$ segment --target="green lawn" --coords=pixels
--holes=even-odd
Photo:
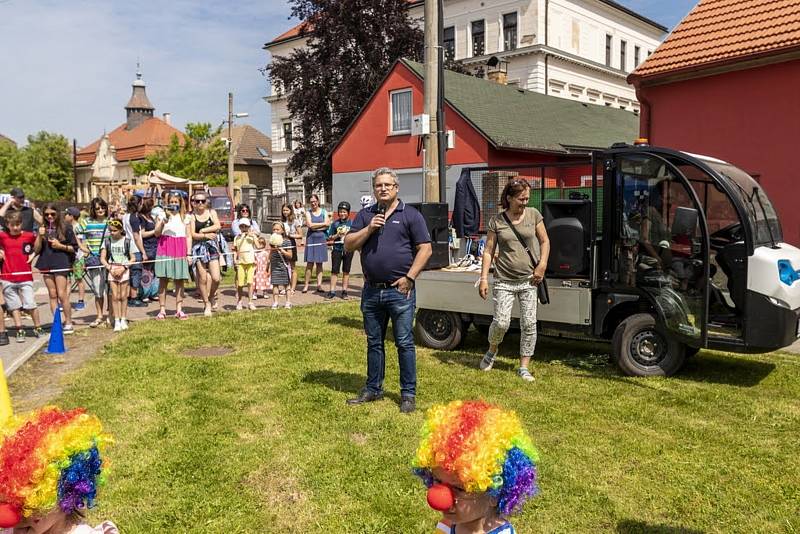
[[[396,352],[389,349],[386,400],[361,407],[347,407],[344,401],[362,386],[365,372],[365,344],[357,303],[344,303],[273,312],[222,314],[212,319],[138,323],[74,377],[59,403],[65,406],[83,405],[99,415],[116,438],[109,483],[92,518],[112,518],[124,532],[208,532],[431,533],[437,516],[425,503],[424,487],[408,470],[424,414],[400,415]],[[541,453],[540,494],[514,522],[519,532],[795,532],[800,529],[800,446],[800,360],[790,355],[736,356],[704,352],[688,363],[685,372],[671,379],[636,379],[621,377],[609,363],[603,347],[556,340],[540,342],[532,369],[538,380],[528,385],[513,375],[513,348],[519,337],[510,335],[495,369],[487,374],[475,369],[485,343],[473,330],[462,352],[418,351],[419,407],[423,409],[435,402],[481,397],[518,411]],[[222,345],[236,348],[233,354],[217,358],[184,357],[185,350]]]

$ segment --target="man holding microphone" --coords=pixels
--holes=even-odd
[[[399,360],[401,395],[400,412],[409,413],[415,411],[416,381],[416,355],[412,328],[415,308],[415,280],[432,254],[431,239],[423,216],[398,198],[399,186],[395,172],[384,166],[373,173],[372,180],[376,202],[358,212],[349,233],[345,236],[344,247],[347,252],[359,250],[365,282],[362,294],[361,305],[367,342],[367,381],[358,397],[346,400],[348,405],[358,405],[382,399],[385,368],[385,337],[389,319],[391,319]]]

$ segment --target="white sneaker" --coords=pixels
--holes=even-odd
[[[123,330],[121,324],[119,320],[115,320],[113,331],[114,332],[119,332]]]
[[[270,308],[274,310],[278,308],[278,303],[276,302],[274,302]]]
[[[210,307],[206,307],[203,314],[204,314],[205,317],[211,317],[212,315],[212,311]]]
[[[291,309],[292,305],[291,302],[286,302],[284,306],[285,309]]]
[[[129,327],[127,319],[122,319],[120,323],[121,329],[122,330],[128,330]]]
[[[518,375],[521,379],[525,381],[530,382],[534,381],[535,379],[528,369],[521,366],[518,370]]]
[[[238,302],[236,306],[236,310],[242,310],[243,308],[243,306],[241,302]]]
[[[65,324],[63,328],[63,333],[66,335],[72,334],[75,332],[74,327],[72,324]]]
[[[489,371],[492,369],[496,355],[496,352],[487,351],[482,359],[480,363],[480,369],[484,371]]]

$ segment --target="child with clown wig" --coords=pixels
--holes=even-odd
[[[105,463],[103,456],[106,447],[113,439],[104,432],[98,418],[79,409],[65,411],[52,406],[43,408],[25,417],[12,417],[0,425],[0,533],[73,534],[119,534],[116,526],[108,520],[94,529],[84,523],[85,510],[94,506],[98,487],[105,482]]]
[[[463,533],[514,534],[515,530],[505,516],[520,510],[526,500],[537,494],[537,469],[538,455],[515,413],[481,401],[454,401],[446,405],[437,405],[428,410],[423,428],[421,441],[412,464],[415,472],[428,488],[427,500],[429,505],[443,514],[443,519],[437,526],[437,533],[459,534]]]

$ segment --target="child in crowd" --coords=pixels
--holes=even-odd
[[[259,291],[263,298],[267,298],[272,289],[270,281],[269,254],[267,239],[262,236],[258,237],[257,248],[255,256],[256,266],[253,291],[254,298],[257,298]]]
[[[101,263],[109,273],[109,282],[111,289],[113,314],[115,319],[113,332],[119,332],[128,329],[127,316],[130,271],[129,266],[136,259],[131,250],[131,241],[125,234],[123,222],[119,219],[112,219],[108,225],[110,236],[104,240],[101,246]]]
[[[338,206],[338,219],[332,223],[328,230],[329,244],[332,244],[332,262],[329,292],[325,295],[327,299],[331,299],[335,297],[335,292],[339,273],[341,267],[342,275],[342,286],[341,299],[347,299],[347,293],[349,282],[349,278],[353,257],[353,252],[346,252],[344,249],[344,237],[350,230],[352,223],[350,219],[350,212],[351,206],[347,201],[341,201]]]
[[[105,462],[103,457],[106,447],[113,442],[112,437],[104,433],[99,419],[81,409],[63,411],[50,405],[24,417],[12,417],[0,425],[0,463],[3,467],[0,477],[0,533],[73,534],[119,534],[116,526],[108,520],[93,528],[84,523],[85,509],[94,507],[97,489],[105,483]]]
[[[288,263],[291,258],[291,242],[284,236],[284,225],[280,222],[274,222],[272,229],[272,234],[270,237],[270,268],[273,297],[272,309],[278,308],[278,296],[279,292],[285,296],[284,303],[285,308],[291,308],[290,295],[289,289],[291,277],[291,270]]]
[[[240,234],[235,237],[233,244],[235,253],[236,273],[237,310],[243,310],[243,301],[246,294],[247,300],[247,305],[250,310],[255,310],[256,306],[253,301],[254,285],[253,285],[256,266],[256,251],[258,244],[258,236],[251,229],[251,221],[247,218],[240,218],[239,221]]]
[[[78,290],[78,301],[72,306],[76,310],[83,310],[85,307],[85,283],[83,280],[84,258],[84,252],[78,247],[73,264],[73,272],[72,276],[75,280]],[[68,207],[65,211],[63,216],[64,224],[71,228],[74,235],[78,235],[80,231],[80,225],[81,211],[75,207]],[[76,270],[76,264],[78,267]]]
[[[36,240],[34,233],[22,230],[22,219],[20,213],[16,211],[6,213],[5,220],[7,231],[0,231],[0,260],[2,264],[0,275],[2,282],[3,294],[7,308],[12,314],[15,326],[17,330],[16,339],[20,343],[25,341],[25,330],[23,330],[20,309],[24,310],[30,314],[34,325],[33,334],[37,338],[43,335],[33,288],[33,277],[30,263]]]
[[[422,431],[422,438],[412,464],[415,472],[428,488],[427,503],[444,516],[436,531],[451,534],[463,532],[490,534],[514,534],[514,528],[505,517],[520,510],[526,500],[537,493],[537,469],[538,455],[516,414],[482,401],[454,401],[446,405],[436,405],[428,411]]]

